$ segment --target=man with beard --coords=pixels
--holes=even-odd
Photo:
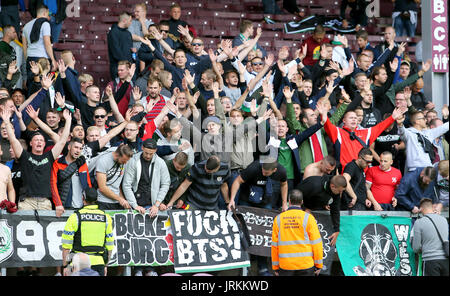
[[[420,200],[423,198],[430,198],[433,202],[433,204],[437,203],[437,197],[434,189],[436,176],[436,170],[431,166],[423,168],[418,168],[411,172],[406,173],[396,191],[395,196],[397,200],[397,210],[409,211],[415,214],[419,213]]]
[[[363,98],[361,102],[361,106],[363,110],[363,119],[361,123],[361,127],[368,128],[376,125],[377,123],[382,121],[381,113],[380,112],[377,108],[373,106],[373,95],[369,85],[369,89],[364,89],[361,93],[362,98]]]
[[[85,189],[92,186],[91,185],[88,169],[85,158],[82,154],[83,144],[82,140],[78,138],[72,138],[68,146],[68,152],[66,156],[62,156],[53,162],[50,181],[52,192],[52,199],[56,209],[56,216],[59,218],[66,209],[79,209],[83,207],[82,194]]]

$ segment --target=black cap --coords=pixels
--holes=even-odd
[[[87,188],[85,191],[85,200],[88,202],[96,202],[97,200],[98,194],[96,189],[94,188]]]

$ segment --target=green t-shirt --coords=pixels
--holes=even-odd
[[[287,143],[286,138],[282,139],[280,139],[281,141],[278,154],[278,162],[286,169],[287,173],[287,179],[294,179],[294,161],[292,156],[292,152],[290,148]]]

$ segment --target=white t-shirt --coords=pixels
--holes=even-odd
[[[40,57],[49,58],[49,57],[45,49],[44,40],[43,36],[51,36],[51,30],[49,22],[44,22],[41,27],[39,40],[32,44],[30,40],[30,35],[34,24],[37,19],[33,19],[24,26],[23,30],[23,34],[27,41],[27,57]]]

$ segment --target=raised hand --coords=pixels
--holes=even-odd
[[[330,80],[326,87],[326,92],[327,94],[331,94],[337,86],[337,85],[338,84],[334,85],[334,80]]]
[[[442,113],[443,118],[446,119],[449,117],[449,108],[447,104],[444,104],[441,111]]]
[[[402,42],[398,47],[397,55],[399,56],[403,56],[402,55],[405,51],[407,44],[406,42]]]
[[[113,96],[113,92],[112,87],[113,86],[109,85],[105,88],[105,93],[108,98],[112,97]]]
[[[187,27],[184,27],[180,25],[178,25],[177,30],[179,33],[185,36],[189,35],[189,29],[187,25],[185,26]]]
[[[67,71],[68,66],[66,65],[65,64],[63,60],[61,58],[60,60],[58,60],[57,64],[58,68],[58,71],[61,73],[65,73],[66,69]]]
[[[8,69],[8,74],[14,75],[14,74],[19,70],[17,66],[17,62],[18,61],[14,60],[9,64]]]
[[[53,81],[54,75],[52,73],[48,73],[48,74],[43,76],[41,80],[41,84],[44,89],[48,90],[52,85],[54,81],[54,79]]]
[[[34,120],[38,117],[39,111],[41,109],[37,109],[37,111],[30,105],[29,104],[26,108],[26,111],[30,118]]]
[[[154,38],[159,41],[163,39],[163,36],[155,27],[151,27],[150,30]]]
[[[394,58],[389,64],[392,72],[396,72],[396,71],[398,67],[398,59],[396,58]]]
[[[62,96],[60,92],[57,92],[55,95],[55,100],[58,106],[60,106],[62,109],[65,105],[65,96]]]
[[[284,65],[283,60],[279,59],[278,58],[277,64],[278,68],[281,73],[281,74],[283,77],[287,75],[286,74],[284,70]]]
[[[129,74],[128,77],[130,81],[133,77],[135,73],[136,69],[136,64],[134,63],[132,63],[129,70]]]
[[[66,108],[63,112],[63,117],[66,121],[67,122],[71,122],[72,116],[71,112],[67,109]]]
[[[125,121],[130,122],[131,120],[132,114],[133,112],[131,108],[127,110],[125,116]]]
[[[424,63],[422,63],[422,69],[425,73],[426,72],[430,69],[432,64],[432,60],[430,59],[429,59]]]
[[[342,98],[344,99],[344,102],[348,104],[351,103],[352,100],[351,99],[349,94],[342,88],[341,91]]]
[[[401,107],[399,108],[395,108],[393,112],[392,111],[392,116],[395,120],[400,119],[407,110],[407,107]]]
[[[10,122],[11,114],[11,112],[5,108],[3,108],[3,109],[0,114],[0,115],[4,122]]]
[[[190,71],[186,69],[184,73],[184,78],[186,79],[186,83],[189,85],[190,85],[194,84],[195,78],[195,72],[192,76],[190,72]]]
[[[283,89],[284,98],[285,97],[287,102],[290,103],[292,99],[294,92],[293,88],[292,91],[289,86],[285,86]]]
[[[217,55],[216,57],[214,50],[210,48],[208,51],[208,56],[209,54],[210,59],[213,64],[216,63],[217,59]]]
[[[353,62],[349,62],[349,67],[342,70],[342,74],[343,76],[347,76],[351,74],[352,72],[353,74],[354,68],[354,64]]]
[[[136,101],[140,100],[142,96],[142,92],[138,86],[135,86],[132,91],[132,94],[135,100]]]
[[[268,66],[272,66],[272,65],[274,62],[274,56],[273,54],[269,54],[265,59],[265,65]]]
[[[298,58],[301,60],[302,60],[306,57],[307,53],[307,44],[305,43],[302,47],[302,49],[300,53],[299,54]]]
[[[34,62],[35,61],[30,61],[30,68],[32,72],[35,76],[39,75],[40,71],[40,69],[38,63]]]

